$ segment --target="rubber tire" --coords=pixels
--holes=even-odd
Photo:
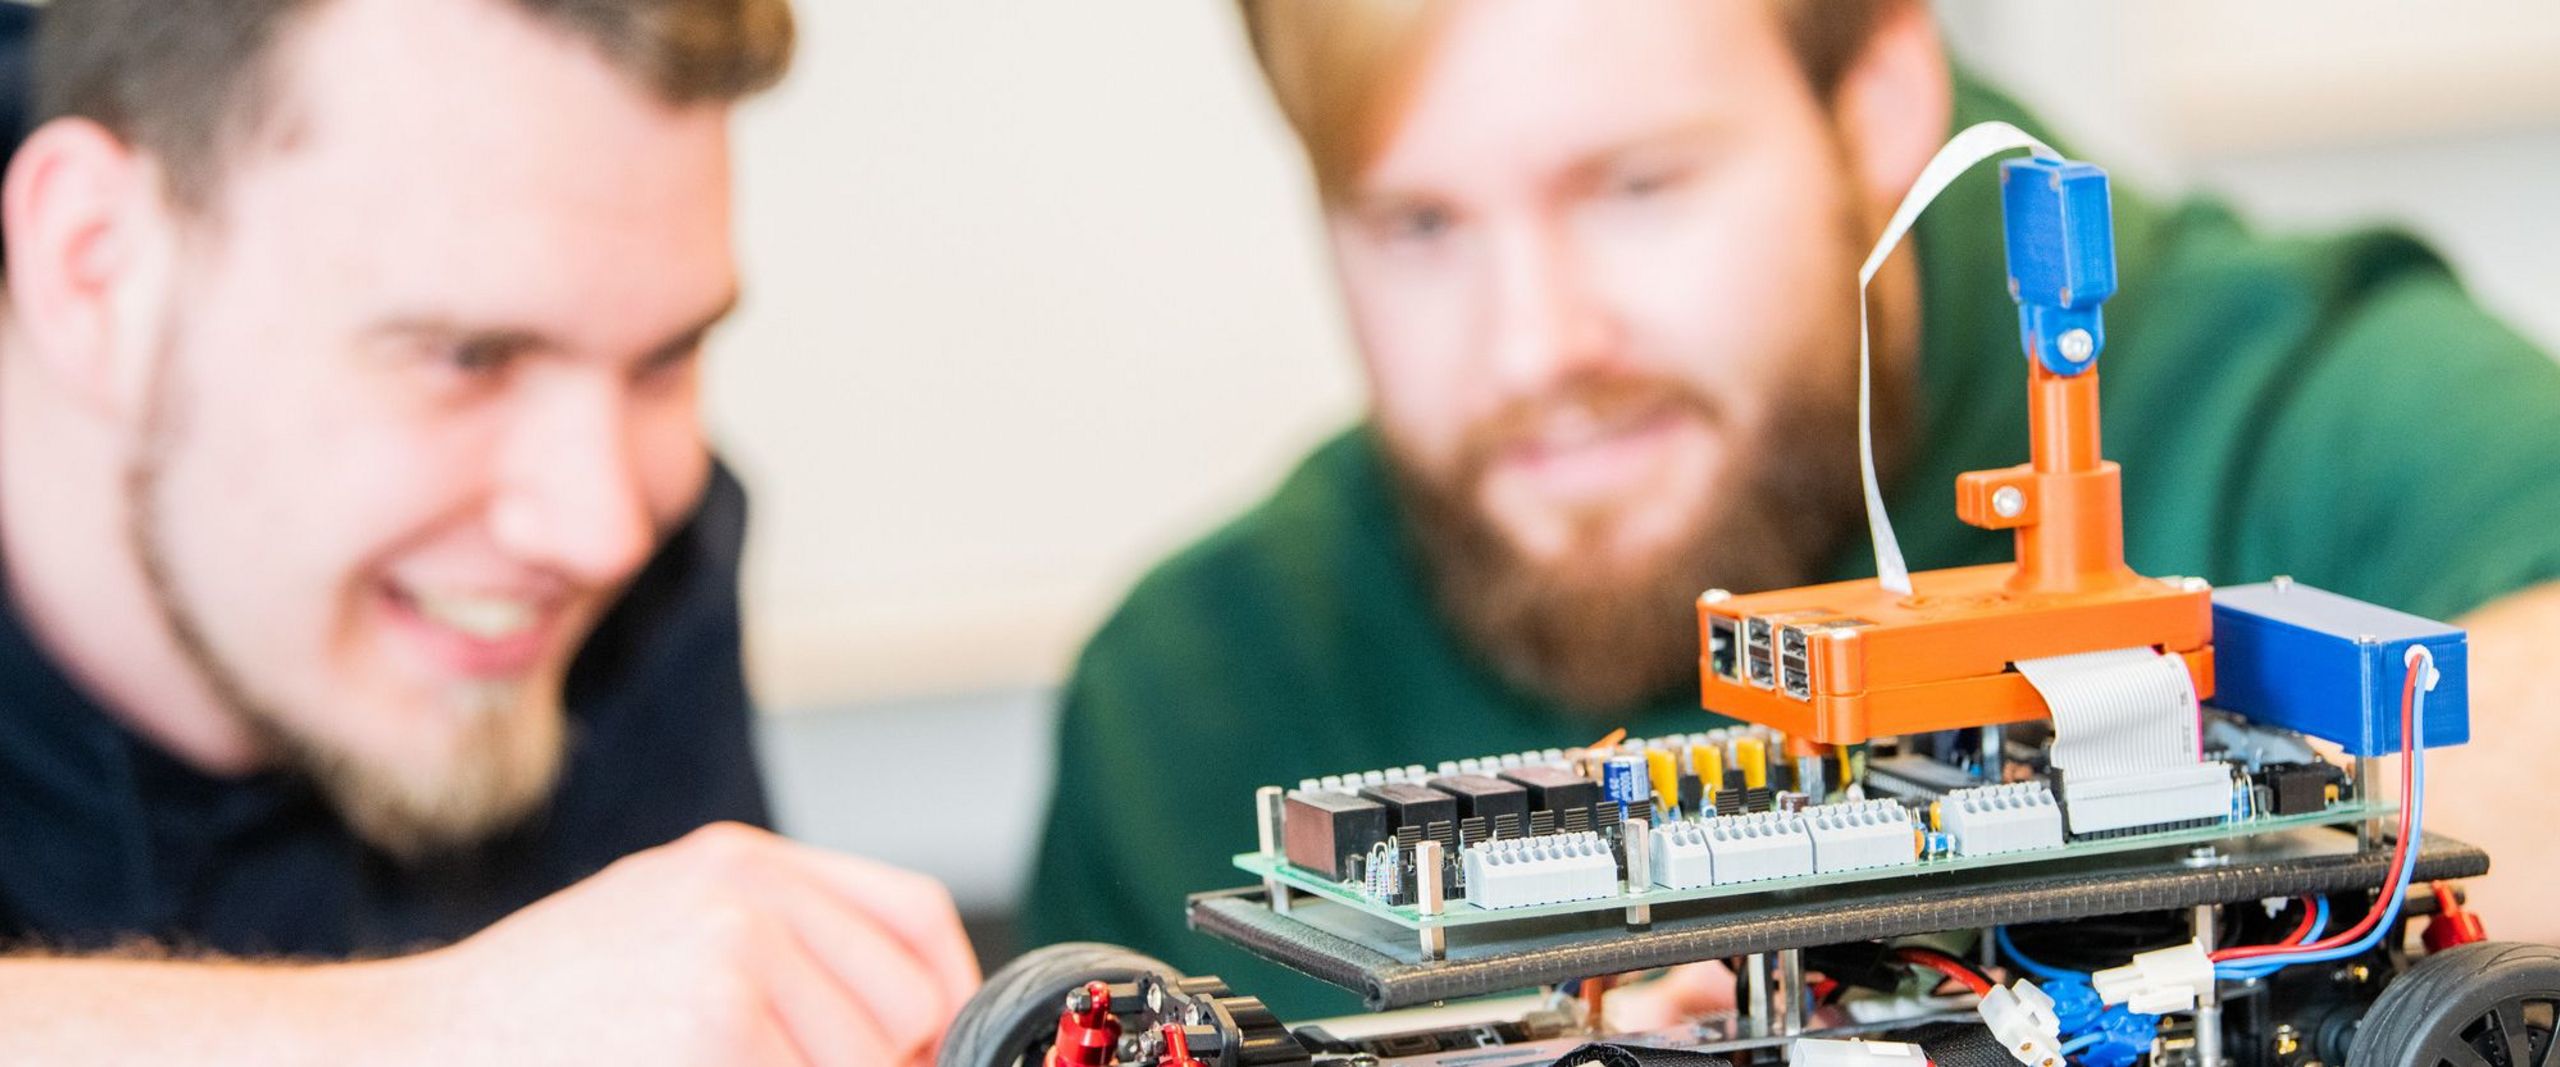
[[[936,1067],[1013,1067],[1028,1045],[1053,1034],[1067,993],[1091,981],[1125,982],[1150,973],[1171,981],[1183,977],[1167,964],[1124,947],[1104,943],[1070,942],[1047,946],[1022,955],[994,973],[958,1012],[936,1059]]]
[[[2477,1058],[2447,1057],[2445,1047],[2463,1047],[2459,1033],[2506,1001],[2524,998],[2560,1002],[2560,947],[2491,940],[2458,947],[2425,957],[2385,988],[2356,1031],[2347,1059],[2347,1067],[2436,1067],[2444,1063],[2468,1064],[2480,1062]],[[2542,1059],[2560,1063],[2547,1046],[2560,1040],[2557,1033],[2547,1040]],[[2527,1056],[2510,1067],[2540,1067],[2527,1047]]]

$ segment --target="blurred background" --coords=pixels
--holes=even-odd
[[[1009,924],[1043,817],[1054,694],[1079,644],[1147,565],[1258,498],[1313,444],[1355,417],[1361,394],[1294,145],[1265,99],[1228,4],[1198,0],[1120,0],[1106,4],[804,0],[804,53],[785,89],[751,107],[741,130],[741,237],[750,300],[711,360],[715,433],[756,494],[748,587],[750,652],[771,783],[785,831],[929,872],[949,883],[991,958],[1014,950]],[[2448,255],[2485,302],[2552,349],[2560,341],[2560,6],[2537,0],[2469,0],[2421,5],[2368,0],[1939,1],[1935,8],[1957,58],[2012,91],[2083,152],[2149,192],[2212,191],[2279,231],[2384,221],[2412,228]],[[972,807],[968,833],[907,815],[919,795]]]

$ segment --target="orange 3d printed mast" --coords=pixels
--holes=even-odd
[[[2010,289],[2018,303],[2029,377],[2030,463],[2012,468],[1964,473],[1956,482],[1957,514],[1970,525],[2015,531],[2017,562],[1912,574],[1910,593],[1896,592],[1880,580],[1852,581],[1738,596],[1712,589],[1700,598],[1702,701],[1709,710],[1778,729],[1802,743],[1851,744],[1882,736],[1973,727],[2045,717],[2047,703],[2013,664],[2060,655],[2147,646],[2183,657],[2199,699],[2212,693],[2211,592],[2201,581],[2152,579],[2135,574],[2124,563],[2119,466],[2101,457],[2097,360],[2104,338],[2099,306],[2116,288],[2106,174],[2091,164],[2040,157],[2007,161],[2000,168]]]

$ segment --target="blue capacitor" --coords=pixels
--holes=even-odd
[[[1645,758],[1638,756],[1617,756],[1609,759],[1603,768],[1603,799],[1617,804],[1622,818],[1626,817],[1628,805],[1650,798],[1649,770]]]

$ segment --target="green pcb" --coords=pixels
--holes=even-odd
[[[2058,848],[1975,856],[1923,857],[1911,863],[1878,868],[1794,876],[1677,890],[1653,886],[1638,894],[1621,891],[1609,897],[1536,906],[1494,909],[1480,908],[1462,899],[1448,902],[1440,916],[1425,916],[1414,906],[1384,904],[1351,882],[1336,882],[1256,851],[1235,856],[1234,866],[1258,878],[1272,878],[1293,889],[1331,900],[1403,927],[1460,926],[1619,910],[1635,905],[1659,905],[1931,875],[1936,873],[2053,862],[2079,857],[2199,844],[2281,830],[2347,824],[2396,814],[2396,805],[2346,800],[2318,812],[2286,816],[2258,816],[2199,827],[2070,842]]]

